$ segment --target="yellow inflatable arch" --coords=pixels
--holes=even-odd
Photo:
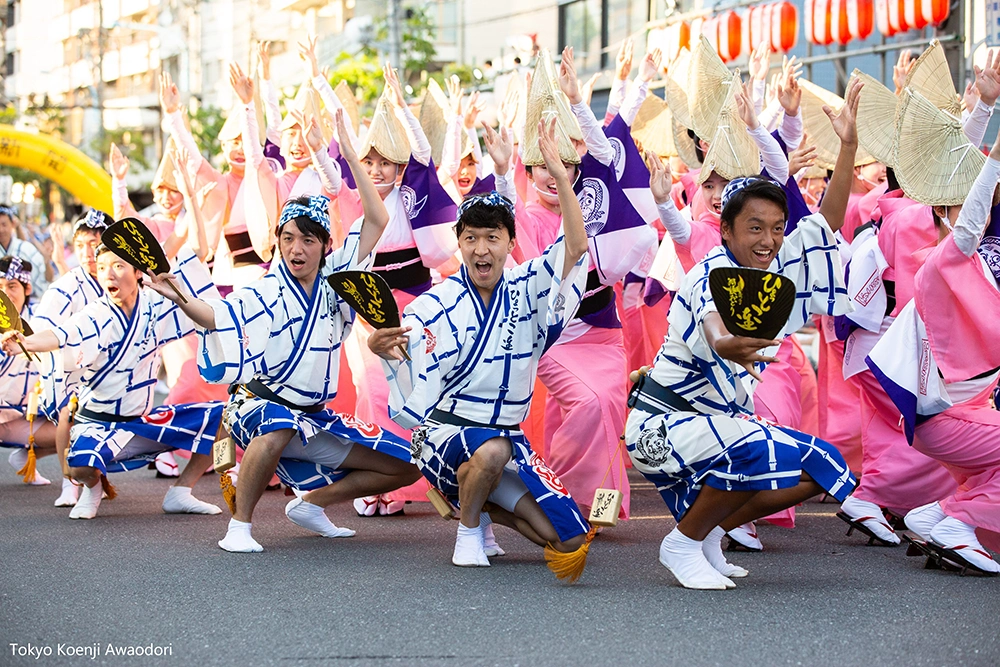
[[[100,165],[72,145],[48,136],[21,131],[9,125],[0,125],[0,164],[29,170],[58,184],[88,206],[113,214],[113,207],[111,195],[111,177]]]

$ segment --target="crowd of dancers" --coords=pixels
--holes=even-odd
[[[111,148],[114,212],[91,210],[74,222],[66,256],[60,234],[47,254],[30,242],[13,209],[0,206],[0,332],[0,442],[25,484],[50,485],[35,468],[38,457],[58,456],[63,475],[55,506],[70,507],[70,519],[93,519],[115,492],[108,475],[157,462],[169,475],[177,457],[189,458],[163,500],[162,511],[215,515],[223,510],[191,495],[223,441],[235,442],[237,464],[220,477],[232,517],[219,546],[229,552],[260,552],[250,524],[266,488],[280,483],[294,492],[284,511],[294,524],[325,537],[351,537],[355,531],[334,525],[323,508],[348,501],[362,515],[398,513],[407,502],[431,502],[458,520],[452,563],[476,568],[503,554],[494,524],[505,526],[544,548],[545,559],[559,578],[579,578],[598,528],[630,517],[629,466],[653,482],[677,523],[659,546],[659,560],[685,588],[726,589],[749,571],[728,561],[722,545],[759,552],[756,520],[794,528],[795,506],[822,493],[842,504],[838,516],[877,545],[909,544],[940,566],[992,576],[1000,569],[987,547],[1000,548],[1000,414],[994,407],[1000,348],[989,332],[1000,314],[1000,138],[986,156],[981,148],[1000,89],[1000,58],[991,56],[959,96],[938,43],[916,58],[902,52],[894,70],[895,91],[855,70],[842,98],[804,79],[795,58],[776,63],[765,45],[750,56],[748,81],[727,69],[704,38],[666,64],[655,50],[634,64],[630,42],[618,54],[607,114],[596,119],[567,47],[557,63],[543,50],[529,76],[506,77],[496,113],[499,128],[480,121],[486,105],[455,82],[432,86],[412,109],[391,67],[371,119],[361,119],[350,88],[322,75],[311,38],[298,46],[307,77],[283,115],[269,76],[267,43],[258,46],[255,70],[229,69],[236,103],[220,132],[221,169],[203,154],[188,128],[181,94],[167,75],[160,80],[160,101],[170,135],[151,187],[159,213],[144,218],[128,201],[128,157]],[[764,270],[794,284],[791,314],[766,338],[731,333],[709,278],[717,268]],[[372,328],[327,281],[328,276],[382,276],[401,314],[399,326]],[[101,233],[122,219],[150,230],[172,265],[166,273],[141,272]],[[815,369],[799,339],[808,330],[818,337]],[[764,299],[744,320],[752,332],[769,310]],[[170,395],[157,405],[162,365]]]

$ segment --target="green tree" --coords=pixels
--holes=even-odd
[[[91,141],[90,148],[102,157],[102,163],[106,162],[112,143],[115,143],[135,166],[147,169],[153,166],[146,158],[146,151],[148,144],[141,129],[137,128],[121,128],[114,130],[106,130],[103,139],[97,138]]]
[[[204,156],[210,159],[221,151],[221,142],[217,139],[225,120],[225,118],[221,109],[213,106],[200,106],[189,116],[191,133]],[[224,168],[228,168],[227,164]]]
[[[420,78],[421,72],[425,71],[432,60],[436,51],[433,41],[436,29],[428,7],[418,5],[404,8],[400,27],[401,39],[401,55],[403,59],[401,81],[412,83]],[[387,17],[382,17],[375,22],[375,40],[381,44],[388,44],[389,34]],[[370,45],[364,48],[365,54],[378,59],[380,53]]]
[[[363,52],[356,55],[352,55],[346,52],[341,52],[336,58],[331,74],[331,85],[335,85],[342,80],[346,82],[359,98],[362,114],[371,113],[383,86],[381,69],[378,56],[368,52]]]

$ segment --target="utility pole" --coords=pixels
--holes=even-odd
[[[95,80],[94,84],[95,90],[95,100],[99,118],[98,139],[99,145],[103,146],[105,136],[104,103],[103,60],[105,49],[105,30],[103,24],[103,2],[98,0],[97,5],[97,56],[95,66]]]
[[[392,67],[401,70],[400,51],[400,0],[390,0],[387,17],[389,45],[389,61]],[[400,72],[401,78],[404,73]]]

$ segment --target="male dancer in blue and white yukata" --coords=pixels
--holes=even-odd
[[[709,274],[714,268],[739,266],[771,271],[792,280],[797,291],[794,308],[779,337],[791,336],[812,314],[839,315],[850,309],[834,233],[842,226],[850,192],[857,141],[855,122],[860,81],[852,81],[840,114],[828,111],[842,148],[819,213],[802,218],[794,231],[785,237],[788,206],[780,185],[759,177],[736,178],[724,189],[721,219],[722,245],[712,249],[686,276],[669,310],[669,332],[648,375],[632,391],[633,408],[626,425],[626,445],[636,469],[654,483],[679,525],[661,542],[659,558],[685,588],[723,589],[736,587],[730,577],[747,577],[747,570],[727,562],[720,547],[725,531],[792,506],[824,491],[842,501],[857,483],[836,447],[817,438],[754,417],[753,393],[765,364],[777,361],[773,355],[781,341],[735,336],[727,331],[709,289]]]
[[[97,278],[96,251],[100,244],[101,234],[114,220],[108,214],[96,209],[92,209],[74,223],[71,240],[72,248],[78,265],[55,280],[40,298],[34,309],[32,325],[36,332],[59,327],[89,303],[100,299],[104,292]],[[52,357],[53,364],[41,364],[41,411],[57,424],[55,439],[64,475],[61,492],[54,504],[58,507],[70,507],[75,505],[80,490],[70,478],[65,459],[69,447],[70,421],[69,399],[76,393],[83,370],[65,372],[59,355]]]
[[[540,357],[554,342],[577,309],[586,287],[588,242],[581,211],[566,170],[557,153],[554,119],[545,129],[539,123],[539,142],[549,173],[556,179],[563,216],[564,235],[537,258],[505,271],[504,265],[515,244],[514,205],[496,192],[470,198],[460,206],[456,230],[463,262],[461,271],[414,300],[406,309],[401,328],[377,330],[369,339],[369,348],[383,358],[390,389],[390,415],[405,428],[421,427],[412,436],[422,473],[447,497],[460,505],[461,515],[452,562],[459,566],[488,566],[481,513],[488,500],[493,519],[516,530],[535,543],[568,553],[582,546],[589,526],[560,480],[531,449],[519,426],[528,413]],[[404,362],[399,346],[405,346],[411,359]]]
[[[220,508],[192,497],[191,488],[211,463],[211,449],[224,406],[220,403],[197,403],[153,408],[155,387],[160,366],[159,347],[193,332],[194,324],[168,300],[141,285],[142,274],[102,245],[97,252],[97,274],[105,295],[91,303],[60,326],[25,337],[12,331],[2,337],[5,353],[16,354],[19,339],[29,352],[58,352],[66,370],[83,369],[78,408],[70,434],[70,448],[67,459],[71,477],[85,486],[70,514],[71,519],[94,519],[103,496],[102,477],[108,473],[143,467],[160,452],[180,448],[192,451],[192,458],[162,503],[165,513],[219,514]],[[187,246],[177,255],[177,271],[185,292],[202,295],[218,294],[210,280],[207,269]]]
[[[206,381],[233,385],[234,394],[223,420],[236,444],[245,450],[240,469],[234,516],[219,547],[231,552],[260,552],[264,548],[251,537],[251,515],[273,473],[304,494],[287,503],[285,513],[293,523],[326,537],[351,537],[355,531],[334,526],[323,510],[329,504],[387,492],[415,482],[420,474],[411,457],[408,442],[378,427],[326,409],[325,405],[337,395],[341,343],[350,332],[354,314],[324,278],[335,271],[366,269],[389,216],[375,187],[349,141],[340,143],[342,152],[352,171],[363,202],[364,216],[352,226],[343,246],[332,252],[328,198],[323,196],[292,198],[283,207],[277,226],[279,257],[275,259],[268,274],[223,298],[206,301],[191,299],[180,306],[201,328],[199,370]],[[347,137],[342,110],[336,113],[339,137]],[[170,297],[163,274],[155,283],[163,295]]]

